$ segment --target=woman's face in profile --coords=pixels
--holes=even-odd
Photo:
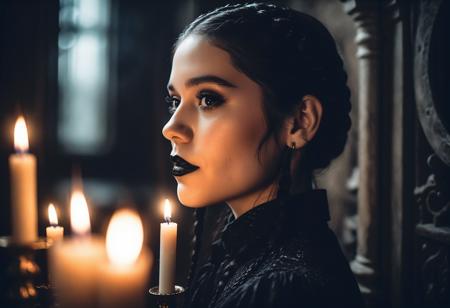
[[[170,119],[163,128],[163,136],[172,142],[171,156],[175,156],[173,173],[178,184],[177,193],[180,200],[186,206],[199,207],[220,202],[228,202],[237,217],[259,201],[266,201],[272,193],[280,149],[273,137],[269,138],[259,150],[259,146],[267,131],[267,127],[263,109],[263,95],[260,86],[234,67],[227,52],[213,45],[201,36],[190,35],[180,43],[174,54],[170,79],[168,83],[168,100],[173,113]]]

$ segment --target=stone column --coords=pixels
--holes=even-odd
[[[379,202],[380,184],[379,174],[380,164],[379,131],[379,64],[379,48],[378,35],[379,23],[378,18],[379,6],[378,1],[366,1],[348,0],[343,2],[345,10],[354,20],[356,27],[357,58],[359,67],[358,72],[359,87],[358,106],[359,114],[358,119],[359,123],[358,156],[358,164],[360,172],[358,195],[358,208],[357,250],[355,259],[351,263],[351,267],[358,281],[360,288],[369,307],[375,306],[377,297],[378,255],[379,245],[378,215],[380,208]]]

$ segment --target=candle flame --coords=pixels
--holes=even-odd
[[[91,230],[89,213],[87,203],[84,195],[81,191],[75,190],[72,194],[70,203],[71,207],[71,216],[70,218],[72,231],[78,235],[89,234]]]
[[[51,225],[56,226],[58,225],[58,220],[56,210],[53,204],[51,202],[48,207],[48,213],[49,221]]]
[[[25,120],[23,116],[19,116],[17,120],[16,121],[14,129],[14,146],[16,151],[20,152],[24,152],[28,151],[29,145],[28,138],[28,134]]]
[[[172,214],[171,204],[169,200],[169,199],[166,198],[164,201],[164,217],[165,221],[170,222]]]
[[[106,248],[108,257],[111,263],[122,266],[132,265],[137,259],[142,249],[143,241],[143,225],[138,213],[136,211],[129,209],[122,209],[115,212],[112,217],[107,230],[106,241]]]

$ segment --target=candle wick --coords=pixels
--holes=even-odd
[[[170,225],[171,219],[170,217],[166,217],[165,220],[165,221],[168,225],[169,223]]]

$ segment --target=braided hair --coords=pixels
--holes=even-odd
[[[199,208],[194,210],[194,226],[192,242],[193,246],[191,256],[191,265],[189,269],[187,280],[187,285],[190,286],[194,275],[194,271],[198,262],[199,254],[201,247],[201,243],[202,241],[201,236],[203,232],[205,211],[205,208]]]
[[[314,137],[302,148],[301,163],[295,172],[305,174],[307,178],[312,178],[313,170],[326,168],[332,160],[342,153],[351,124],[349,113],[351,109],[350,92],[346,84],[347,76],[333,37],[319,21],[308,15],[289,8],[270,4],[255,3],[226,5],[200,16],[181,33],[174,47],[175,49],[187,36],[196,35],[204,37],[212,44],[228,52],[234,67],[261,86],[264,98],[263,104],[268,130],[261,142],[260,148],[272,135],[276,135],[281,130],[284,120],[293,114],[304,96],[309,95],[315,96],[321,102],[323,111],[319,127]],[[290,158],[289,148],[285,147],[286,154],[281,156],[280,167],[279,198],[288,194],[291,183]]]

